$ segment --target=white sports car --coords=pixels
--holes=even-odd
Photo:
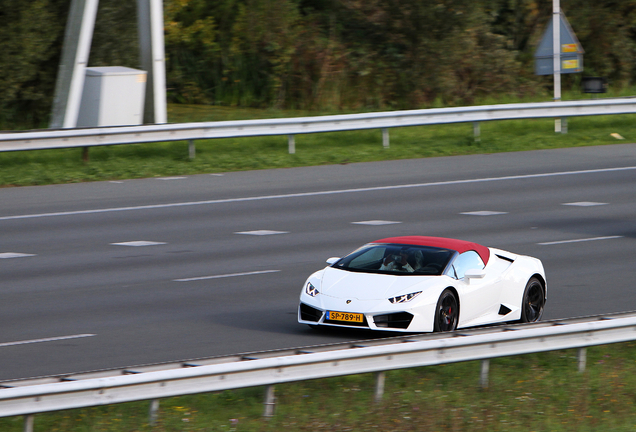
[[[365,245],[343,258],[330,258],[327,262],[329,266],[312,274],[302,288],[297,320],[302,324],[360,328],[404,332],[450,331],[460,328],[511,321],[534,322],[541,318],[547,296],[547,285],[542,263],[538,259],[483,246],[472,242],[437,237],[408,236],[381,239]]]

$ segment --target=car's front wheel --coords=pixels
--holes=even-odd
[[[539,321],[541,318],[543,313],[545,302],[545,291],[541,282],[538,278],[532,277],[528,282],[524,291],[521,315],[521,322],[526,323]]]
[[[457,328],[459,313],[458,301],[453,291],[449,289],[445,289],[441,294],[436,306],[434,325],[434,331],[437,332],[453,331]]]

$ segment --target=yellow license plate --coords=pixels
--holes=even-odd
[[[333,311],[327,311],[326,319],[334,321],[354,322],[359,323],[363,323],[363,319],[364,315],[359,313],[352,313]]]

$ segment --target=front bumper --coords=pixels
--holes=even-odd
[[[298,311],[298,322],[311,325],[324,325],[351,328],[365,328],[374,330],[397,331],[408,331],[415,316],[411,313],[405,311],[374,313],[363,313],[364,317],[363,322],[359,323],[327,320],[325,310],[301,302]]]

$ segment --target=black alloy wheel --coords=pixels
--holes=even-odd
[[[446,289],[441,294],[436,307],[434,326],[434,331],[439,332],[454,331],[457,327],[459,315],[459,308],[457,299],[452,290]]]
[[[545,302],[545,292],[542,283],[536,277],[532,277],[528,282],[525,289],[523,297],[522,305],[521,322],[526,323],[539,321],[541,318],[543,313]]]

